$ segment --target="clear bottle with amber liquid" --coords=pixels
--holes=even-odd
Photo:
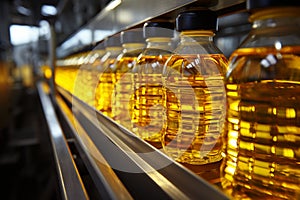
[[[135,28],[137,29],[132,29],[121,32],[121,40],[123,51],[117,58],[115,65],[115,70],[116,82],[114,88],[112,99],[112,114],[114,120],[128,129],[131,130],[130,104],[132,96],[133,91],[132,86],[133,78],[132,74],[132,70],[138,56],[143,50],[145,46],[145,41],[143,37],[143,31],[139,28]]]
[[[88,85],[91,81],[91,75],[88,63],[89,58],[90,60],[91,53],[90,55],[91,47],[92,46],[88,46],[84,48],[80,54],[81,55],[78,60],[77,62],[78,68],[77,76],[76,76],[74,84],[74,91],[73,95],[77,97],[84,102],[87,103],[88,99],[89,98],[90,98],[92,93],[88,86]]]
[[[180,14],[176,19],[176,28],[180,33],[180,42],[175,50],[175,54],[171,56],[165,64],[163,76],[164,88],[164,93],[163,97],[165,110],[165,131],[162,138],[162,143],[164,151],[171,157],[179,162],[195,165],[199,165],[216,162],[221,160],[221,149],[222,145],[221,141],[226,113],[225,92],[224,80],[228,65],[226,58],[213,42],[214,32],[217,27],[217,16],[213,11],[207,10],[199,10],[195,11],[187,11]]]
[[[98,84],[99,76],[101,73],[102,68],[101,65],[101,59],[105,54],[106,52],[104,44],[104,41],[99,41],[101,42],[96,43],[89,54],[89,56],[88,60],[87,60],[84,68],[88,71],[88,76],[89,81],[86,84],[86,92],[85,90],[87,96],[86,103],[91,106],[95,106],[95,95],[96,89]]]
[[[56,84],[72,94],[74,94],[75,81],[77,76],[79,67],[78,65],[78,61],[80,57],[80,54],[74,54],[64,59],[57,63],[57,67],[55,69],[55,82]]]
[[[226,79],[227,103],[228,114],[226,119],[227,126],[224,138],[224,158],[221,168],[221,181],[223,189],[236,199],[300,199],[300,72],[300,2],[296,0],[286,1],[268,0],[270,1],[248,0],[247,6],[251,13],[249,20],[253,25],[249,35],[237,50],[233,52],[230,58],[229,70]]]
[[[100,111],[105,115],[109,117],[112,117],[112,97],[115,81],[115,65],[114,65],[118,55],[122,54],[122,48],[120,40],[120,35],[113,35],[108,38],[104,41],[105,43],[105,48],[106,52],[105,55],[101,58],[101,62],[98,64],[100,65],[98,83],[95,92],[95,108]]]
[[[138,56],[136,64],[133,69],[134,73],[134,89],[132,103],[132,111],[131,115],[133,132],[156,147],[161,149],[161,137],[163,130],[163,117],[164,113],[163,109],[162,88],[162,76],[164,64],[172,53],[173,47],[174,27],[174,23],[167,21],[151,21],[144,24],[143,30],[147,45],[143,52]]]

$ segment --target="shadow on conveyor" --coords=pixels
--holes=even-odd
[[[0,125],[0,177],[1,199],[11,200],[20,199],[28,199],[32,200],[37,199],[41,199],[45,200],[52,199],[60,199],[59,189],[55,166],[47,125],[43,113],[36,88],[28,88],[20,87],[18,88],[15,86],[12,92],[11,101],[8,106],[9,112],[5,115],[7,123]]]

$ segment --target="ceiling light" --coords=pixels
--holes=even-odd
[[[17,11],[22,14],[26,16],[30,16],[31,15],[31,11],[27,8],[26,8],[23,6],[17,6]]]
[[[47,16],[55,16],[57,14],[57,10],[55,6],[49,5],[44,5],[41,7],[41,11],[42,15]]]

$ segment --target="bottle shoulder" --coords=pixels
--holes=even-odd
[[[199,43],[197,42],[191,42],[193,43],[189,43],[179,44],[174,51],[175,53],[180,54],[189,54],[193,55],[198,54],[222,54],[221,50],[212,42]]]
[[[173,76],[170,74],[177,74],[181,76],[187,76],[187,77],[196,75],[209,77],[210,76],[220,76],[225,77],[226,72],[228,68],[228,61],[226,57],[222,54],[216,53],[218,54],[175,54],[170,57],[167,61],[164,66],[164,74],[167,76]]]
[[[275,46],[269,47],[256,47],[240,48],[233,52],[229,59],[229,68],[227,74],[227,82],[249,82],[267,80],[281,80],[300,81],[300,45],[292,46],[280,46],[278,43],[277,48]]]
[[[151,52],[151,48],[149,52],[148,49],[147,50],[140,54],[136,61],[136,64],[134,65],[133,72],[143,74],[161,74],[165,63],[172,53],[173,52],[165,51],[159,51]]]
[[[243,41],[240,46],[240,48],[259,47],[269,47],[273,46],[277,43],[279,42],[284,46],[300,45],[300,31],[299,27],[300,25],[300,21],[297,23],[289,23],[285,21],[280,21],[280,23],[276,21],[272,21],[268,22],[263,22],[267,24],[256,27],[255,24],[252,27],[252,28],[247,36]]]

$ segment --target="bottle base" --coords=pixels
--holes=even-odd
[[[206,156],[202,157],[196,157],[193,155],[189,153],[190,154],[184,154],[178,158],[175,158],[175,159],[177,162],[189,164],[194,165],[202,165],[206,164],[213,163],[220,161],[223,158],[221,154],[211,155]]]
[[[161,141],[149,141],[145,140],[146,142],[158,149],[162,149],[162,146]]]

